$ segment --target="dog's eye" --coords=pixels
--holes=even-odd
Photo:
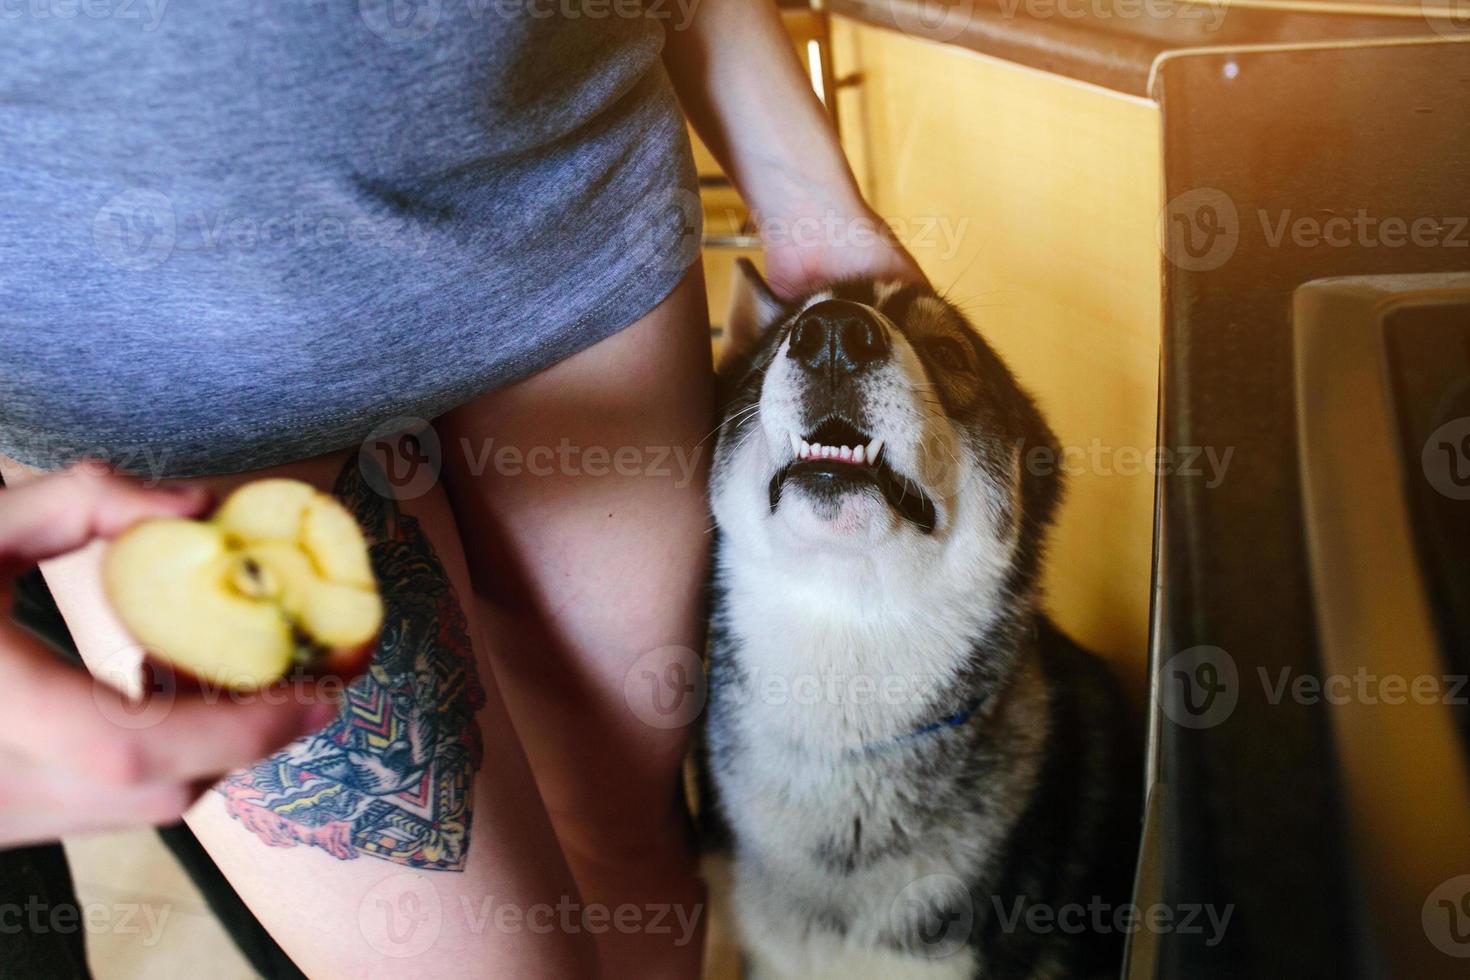
[[[969,366],[963,348],[959,342],[950,338],[938,338],[930,341],[926,346],[931,357],[936,364],[943,369],[961,371],[968,370]]]

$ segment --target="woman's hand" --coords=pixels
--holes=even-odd
[[[803,214],[796,208],[796,218],[756,215],[765,257],[765,279],[782,299],[792,299],[827,283],[846,278],[860,277],[922,281],[924,277],[913,258],[894,236],[887,224],[860,201],[847,209],[828,208],[825,212]]]
[[[337,705],[312,685],[285,685],[246,699],[168,692],[141,706],[61,661],[37,639],[7,618],[0,617],[0,847],[43,841],[71,833],[172,822],[223,773],[264,757],[293,739],[324,726],[336,715]],[[0,599],[7,609],[12,579],[38,561],[78,549],[95,538],[110,538],[146,516],[194,516],[207,506],[206,494],[192,489],[149,490],[87,463],[0,491]]]
[[[800,64],[774,4],[766,0],[703,0],[687,28],[669,30],[664,58],[680,100],[697,131],[750,206],[765,249],[767,279],[780,296],[789,299],[835,279],[858,276],[923,280],[917,264],[862,199],[828,116]]]

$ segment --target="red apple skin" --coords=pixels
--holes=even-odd
[[[357,646],[329,650],[319,663],[307,667],[307,675],[319,678],[331,677],[341,681],[345,686],[367,671],[376,649],[378,636],[374,636],[371,640]]]
[[[377,635],[370,640],[357,646],[331,649],[315,663],[301,666],[299,676],[318,680],[333,679],[345,687],[368,670],[377,644]],[[215,693],[225,688],[221,684],[200,677],[185,667],[149,652],[143,662],[145,690],[171,690],[176,693],[191,694]],[[290,678],[296,673],[289,670],[271,683]]]

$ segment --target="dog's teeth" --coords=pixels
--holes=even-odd
[[[866,448],[866,454],[868,462],[875,464],[884,445],[884,441],[881,438],[872,440]]]
[[[844,446],[839,449],[840,458],[844,461],[851,462],[853,458],[853,451],[850,447]]]
[[[794,433],[788,433],[792,450],[794,455],[799,458],[801,455],[802,440]]]
[[[823,446],[819,443],[810,443],[810,453],[813,458],[822,458],[823,454]]]
[[[813,451],[811,444],[803,440],[800,443],[799,455],[801,459],[811,459]]]
[[[856,464],[861,464],[865,463],[865,447],[860,445],[852,450],[852,461]]]

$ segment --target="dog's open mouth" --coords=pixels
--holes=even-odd
[[[935,505],[917,484],[894,471],[883,458],[883,440],[870,437],[846,421],[830,417],[805,436],[789,434],[795,459],[774,475],[769,486],[770,511],[776,513],[785,484],[794,480],[817,492],[834,495],[866,486],[876,487],[884,499],[897,514],[926,534],[934,530],[937,517]]]

